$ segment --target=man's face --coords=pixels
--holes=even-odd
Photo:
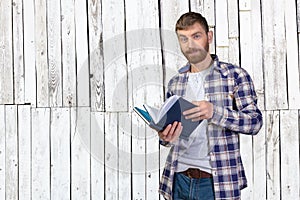
[[[212,32],[207,33],[204,29],[199,23],[195,23],[195,24],[189,27],[185,30],[177,30],[177,34],[181,50],[184,55],[188,60],[191,64],[196,64],[202,62],[206,57],[208,53],[209,55],[209,45],[212,41]]]

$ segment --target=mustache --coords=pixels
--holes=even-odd
[[[187,54],[192,53],[204,51],[204,49],[198,48],[189,48],[186,52]]]

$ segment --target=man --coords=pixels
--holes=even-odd
[[[182,129],[181,122],[175,122],[167,126],[163,131],[159,132],[160,144],[171,147],[170,152],[167,158],[164,170],[160,184],[159,192],[163,195],[165,199],[201,199],[205,200],[216,199],[240,199],[241,190],[247,186],[246,179],[239,149],[239,134],[243,134],[254,135],[258,133],[262,125],[262,116],[260,111],[257,107],[257,99],[253,83],[249,75],[244,69],[225,62],[219,62],[217,55],[209,55],[209,45],[213,39],[213,34],[209,29],[206,19],[200,13],[189,12],[181,16],[178,20],[176,26],[176,31],[181,50],[188,61],[187,65],[180,69],[178,74],[173,77],[169,82],[167,96],[178,95],[191,100],[197,107],[183,112],[186,118],[195,121],[203,120],[187,140],[178,139]]]

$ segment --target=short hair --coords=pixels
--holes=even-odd
[[[205,33],[209,32],[209,27],[207,21],[200,13],[193,12],[189,12],[182,15],[181,16],[178,20],[176,24],[175,30],[177,33],[177,30],[184,30],[198,22],[204,29],[207,32]]]

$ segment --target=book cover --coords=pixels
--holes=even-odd
[[[189,119],[185,119],[184,115],[181,113],[196,106],[192,103],[188,101],[181,97],[175,95],[171,97],[162,105],[163,106],[159,109],[158,109],[151,107],[147,105],[144,105],[145,110],[137,107],[134,108],[134,110],[146,123],[148,125],[152,128],[158,131],[162,131],[168,124],[172,124],[173,122],[177,121],[182,123],[183,128],[182,132],[180,136],[181,139],[187,139],[194,130],[201,122],[202,121],[198,121],[194,122],[193,121]]]

